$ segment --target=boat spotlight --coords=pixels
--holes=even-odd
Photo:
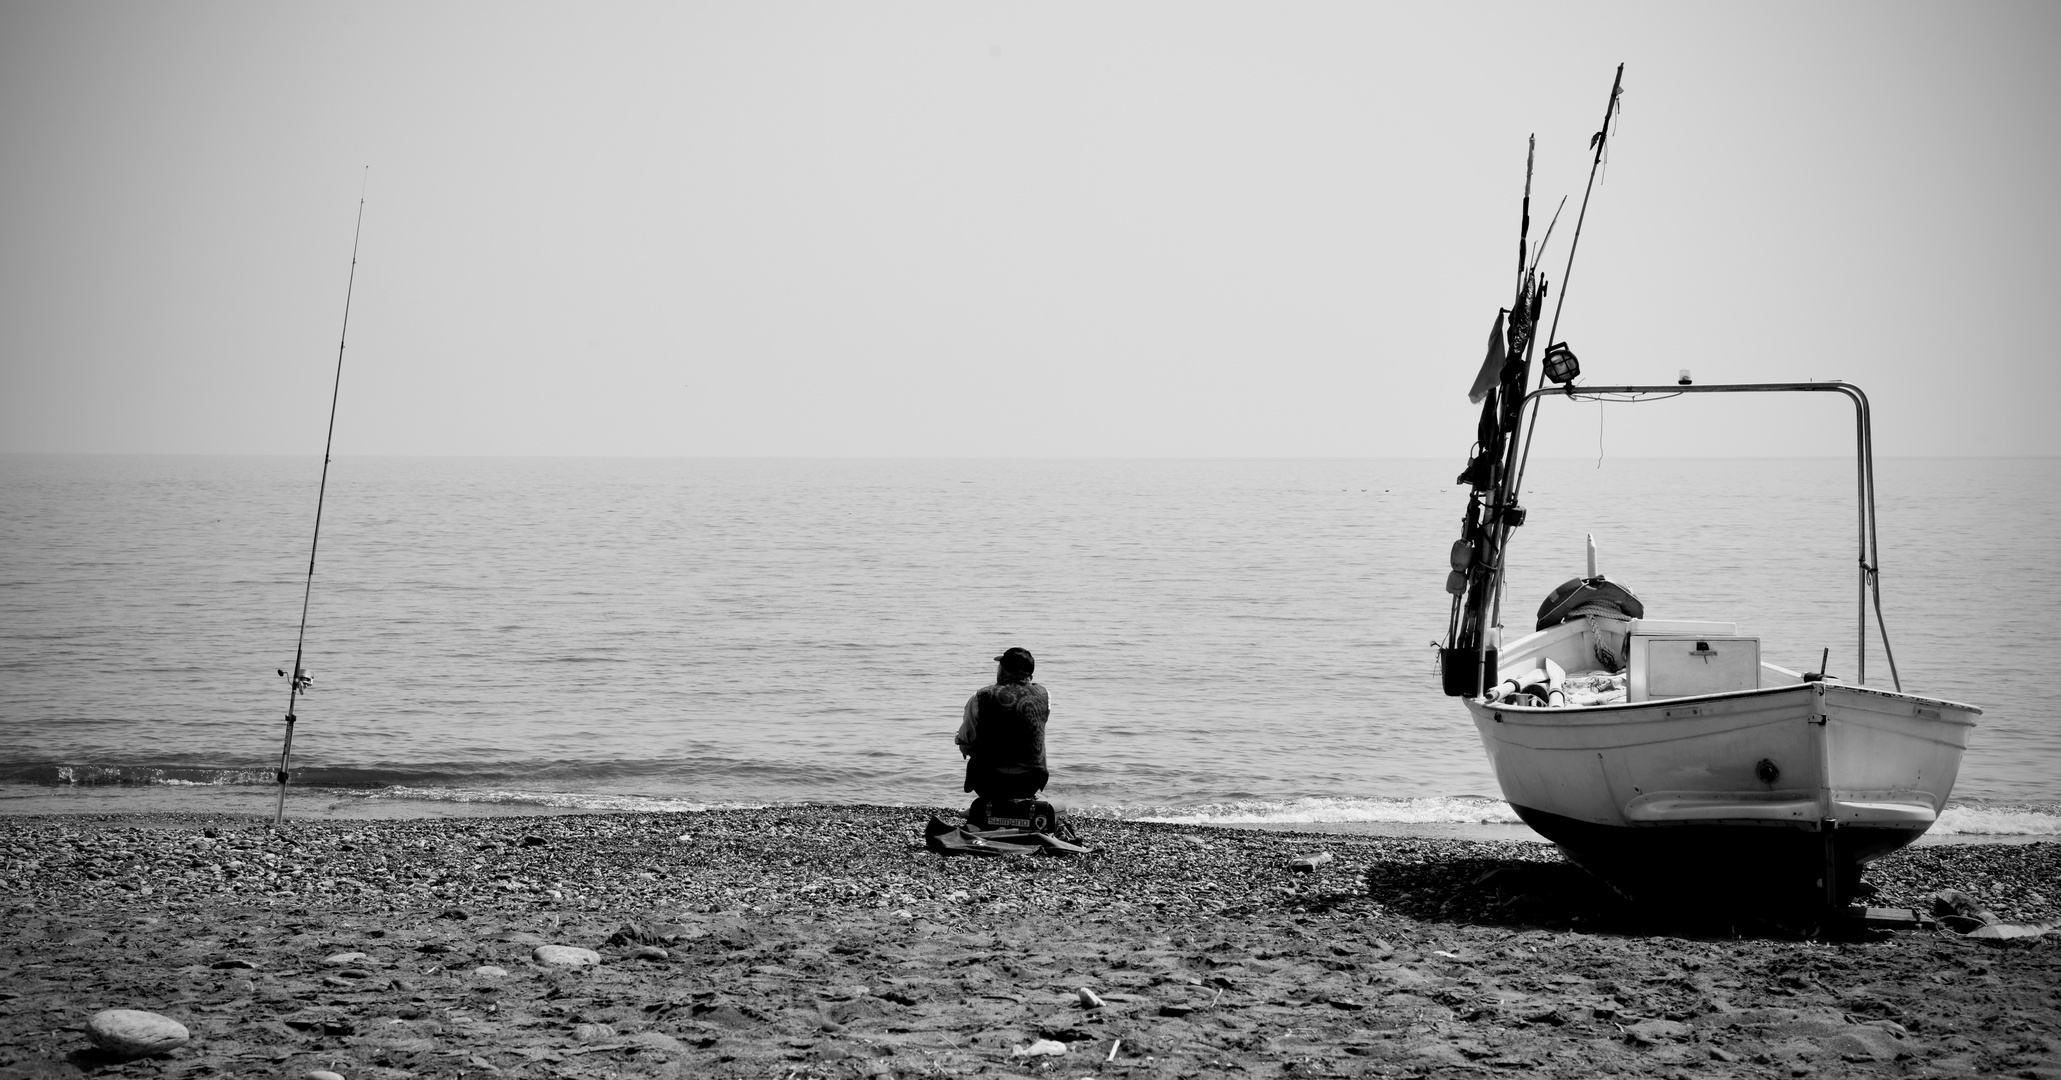
[[[1558,384],[1567,384],[1579,375],[1580,371],[1578,359],[1564,341],[1550,345],[1544,359],[1544,371],[1547,378]]]

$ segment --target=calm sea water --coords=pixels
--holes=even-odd
[[[1032,649],[1055,706],[1049,741],[1057,802],[1104,814],[1227,822],[1509,821],[1465,710],[1439,694],[1430,645],[1446,625],[1445,560],[1464,500],[1455,461],[988,461],[339,458],[332,467],[307,638],[315,691],[298,706],[296,782],[343,797],[662,807],[808,801],[949,804],[964,800],[952,735],[962,703],[1009,644]],[[0,462],[0,806],[83,787],[128,797],[191,786],[262,799],[277,756],[308,554],[317,459],[14,455]],[[1885,612],[1905,688],[1984,707],[1946,831],[2054,833],[2061,822],[2061,731],[2051,690],[2060,603],[2061,462],[2044,460],[1879,462]],[[1524,625],[1547,590],[1582,571],[1584,533],[1596,534],[1605,573],[1635,589],[1656,617],[1723,618],[1761,635],[1772,662],[1856,675],[1854,481],[1841,460],[1536,462],[1511,566],[1508,623]],[[1888,684],[1879,639],[1870,636],[1869,682]]]

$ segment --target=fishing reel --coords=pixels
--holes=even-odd
[[[311,693],[313,678],[304,667],[297,667],[293,677],[292,688],[295,693]],[[278,669],[278,675],[285,678],[287,673],[282,669]]]

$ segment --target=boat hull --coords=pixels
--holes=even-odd
[[[1546,708],[1467,702],[1506,800],[1532,828],[1561,847],[1571,859],[1634,896],[1698,895],[1729,903],[1748,900],[1842,904],[1853,898],[1863,865],[1912,842],[1934,824],[1951,791],[1979,709],[1957,703],[1831,682],[1810,682],[1722,694],[1583,708]]]

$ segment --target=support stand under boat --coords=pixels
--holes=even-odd
[[[1836,849],[1837,845],[1836,832],[1838,825],[1836,821],[1828,819],[1821,822],[1821,832],[1823,852],[1822,876],[1819,883],[1822,889],[1824,909],[1829,914],[1839,913],[1843,908],[1840,884],[1842,868]]]

